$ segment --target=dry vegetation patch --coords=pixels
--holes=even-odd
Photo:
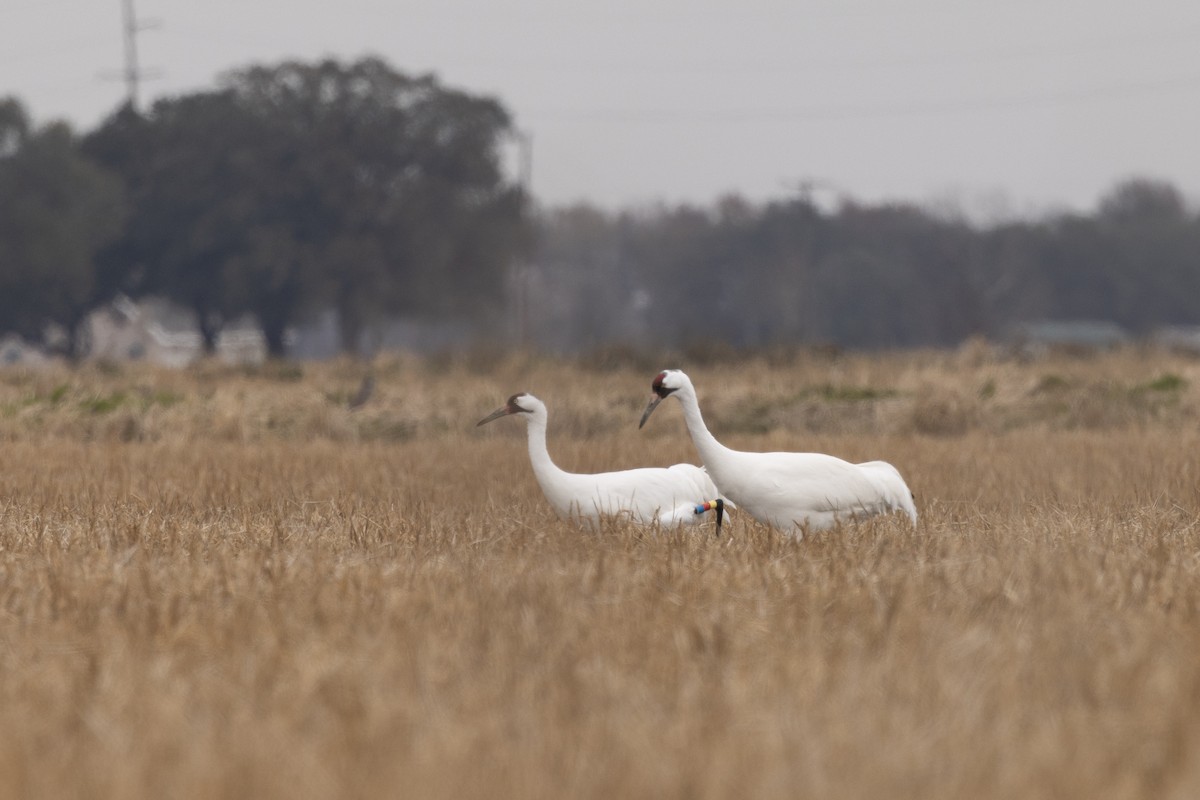
[[[376,364],[377,392],[359,412],[346,409],[363,369],[348,363],[242,371],[207,364],[183,373],[131,367],[0,374],[0,797],[1087,797],[1193,797],[1200,785],[1200,436],[1195,365],[1165,357],[1120,353],[1097,360],[1023,363],[937,354],[749,361],[691,370],[715,433],[732,445],[758,449],[810,449],[895,462],[916,491],[921,525],[880,518],[796,543],[735,514],[727,536],[643,530],[615,523],[593,536],[552,517],[529,472],[521,424],[471,427],[513,391],[532,390],[550,405],[550,451],[566,469],[599,470],[693,459],[677,412],[635,430],[653,372],[515,357],[486,361],[393,359]],[[941,393],[970,410],[960,424],[917,423]],[[756,428],[736,422],[748,403],[762,403],[767,422]]]

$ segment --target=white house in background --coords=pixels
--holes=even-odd
[[[1151,335],[1150,341],[1155,345],[1174,352],[1194,356],[1200,356],[1200,326],[1180,326],[1165,326],[1158,329]]]
[[[160,298],[147,298],[136,302],[121,294],[107,306],[92,313],[88,320],[91,347],[86,359],[116,361],[143,360],[171,367],[184,367],[203,354],[203,342],[193,313]],[[258,327],[250,319],[241,319],[224,327],[218,338],[216,355],[222,361],[235,364],[261,363],[266,357],[265,341]]]
[[[11,333],[0,336],[0,367],[9,366],[41,366],[50,362],[50,358],[39,348],[27,342],[21,337],[16,334]]]
[[[1089,320],[1048,320],[1017,323],[1010,328],[1005,338],[1009,344],[1025,355],[1036,356],[1050,351],[1091,352],[1107,350],[1129,343],[1132,339],[1125,329],[1113,322]]]
[[[169,367],[185,367],[202,356],[203,348],[195,314],[161,298],[146,298],[135,301],[122,294],[107,305],[91,313],[85,323],[84,335],[90,346],[85,361],[145,361]],[[367,334],[364,352],[369,354],[381,350],[400,349],[427,353],[462,346],[476,339],[477,330],[470,322],[459,319],[397,318],[374,326]],[[340,354],[336,313],[331,311],[319,315],[307,324],[290,329],[285,333],[285,343],[289,357],[308,360],[330,358]],[[246,316],[224,326],[217,340],[217,358],[230,364],[259,364],[268,357],[265,340],[253,317]],[[44,350],[14,335],[0,336],[0,365],[40,365],[53,360]]]

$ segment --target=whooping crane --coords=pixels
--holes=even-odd
[[[907,513],[915,527],[917,515],[912,493],[895,467],[883,460],[854,464],[826,454],[782,452],[765,453],[736,451],[723,446],[708,430],[702,417],[694,387],[688,376],[680,370],[666,370],[656,376],[652,384],[654,395],[647,406],[639,424],[640,429],[663,399],[673,395],[680,401],[691,438],[706,468],[722,494],[759,520],[785,531],[802,535],[804,531],[827,529],[842,520],[896,511]]]
[[[720,497],[716,487],[703,468],[690,464],[677,464],[667,468],[642,468],[613,472],[590,474],[569,473],[556,466],[548,453],[546,439],[548,413],[544,403],[527,392],[511,396],[505,404],[478,422],[477,427],[504,416],[520,414],[524,416],[527,426],[529,455],[535,476],[548,501],[560,517],[584,522],[594,528],[601,516],[624,517],[642,524],[657,523],[666,526],[695,523],[707,510],[715,510],[719,536],[725,508],[732,506]]]

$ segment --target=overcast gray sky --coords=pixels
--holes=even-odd
[[[448,85],[497,96],[534,139],[534,194],[548,205],[586,199],[608,207],[683,201],[706,203],[729,191],[759,200],[786,195],[802,180],[818,180],[829,198],[840,192],[862,200],[962,201],[978,213],[1021,213],[1065,206],[1087,210],[1118,179],[1138,174],[1172,181],[1195,202],[1200,196],[1200,4],[1194,0],[1004,0],[819,0],[811,3],[758,0],[612,0],[583,4],[552,0],[325,0],[135,0],[138,16],[159,25],[138,37],[142,66],[162,73],[142,87],[144,100],[211,87],[221,71],[255,62],[378,54],[406,72],[434,72]],[[121,0],[1,0],[0,5],[0,93],[21,97],[38,122],[64,117],[83,130],[95,125],[123,99],[123,85],[97,77],[122,66]]]

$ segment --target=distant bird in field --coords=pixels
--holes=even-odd
[[[760,521],[785,531],[802,535],[805,530],[817,531],[831,527],[840,521],[896,511],[905,512],[916,526],[917,514],[912,493],[895,467],[881,460],[854,464],[826,454],[782,452],[763,453],[736,451],[723,446],[708,430],[702,417],[694,387],[688,376],[680,370],[667,370],[658,374],[652,382],[653,395],[639,423],[640,429],[663,399],[674,396],[681,404],[689,433],[705,467],[722,494]]]
[[[350,410],[356,410],[364,406],[372,396],[375,388],[375,377],[372,372],[368,372],[364,377],[357,391],[354,396],[350,398],[347,405]]]
[[[717,531],[719,535],[725,509],[732,506],[719,496],[716,487],[703,468],[689,464],[677,464],[667,468],[642,468],[613,472],[589,474],[568,473],[556,466],[549,455],[546,443],[548,413],[544,403],[532,395],[523,393],[511,396],[505,404],[478,422],[477,427],[504,416],[523,415],[527,425],[529,455],[535,476],[548,501],[560,517],[583,522],[595,527],[601,517],[623,517],[642,524],[658,523],[667,526],[696,523],[707,510],[716,510]]]

